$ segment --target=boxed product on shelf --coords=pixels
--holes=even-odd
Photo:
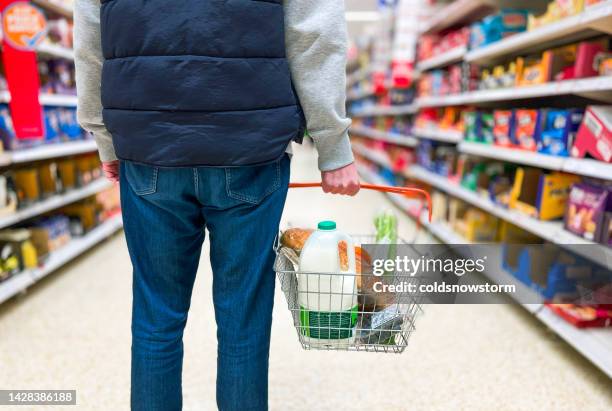
[[[96,194],[95,198],[99,208],[100,221],[104,221],[111,217],[118,214],[121,210],[120,205],[120,191],[118,186],[115,185]]]
[[[443,192],[437,190],[433,190],[431,194],[432,202],[432,221],[446,221],[448,214],[448,207],[450,200],[449,196]]]
[[[0,216],[2,216],[13,213],[17,209],[18,203],[18,194],[14,182],[13,177],[11,172],[6,172],[0,175]]]
[[[470,110],[465,110],[462,117],[465,129],[464,138],[467,141],[491,144],[494,142],[494,117],[492,113],[484,111]]]
[[[17,265],[14,261],[10,261],[5,265],[9,269],[4,273],[11,275],[23,270],[37,267],[38,263],[37,252],[31,240],[31,233],[26,229],[5,229],[0,231],[0,248],[4,254],[6,251],[6,258],[2,258],[3,262],[7,259],[13,256],[17,258]]]
[[[547,303],[546,305],[554,312],[568,322],[578,328],[608,327],[612,327],[612,307],[610,304],[604,305],[588,305],[566,304],[555,304]]]
[[[38,201],[42,198],[42,192],[39,179],[38,169],[34,167],[30,167],[26,168],[21,168],[14,171],[13,176],[18,197],[18,202],[19,206],[29,204]]]
[[[471,26],[469,43],[470,49],[476,49],[498,41],[510,36],[526,30],[527,26],[528,10],[514,9],[502,9],[499,13],[485,17],[482,21],[475,23]]]
[[[537,246],[513,243],[515,244],[505,244],[502,248],[502,267],[520,281],[543,296],[548,301],[573,301],[579,296],[578,286],[586,287],[590,285],[600,283],[605,273],[593,263],[553,244],[545,244]]]
[[[542,15],[537,16],[530,14],[528,18],[527,29],[529,30],[533,30],[540,27],[560,20],[582,12],[584,5],[584,0],[554,0],[548,3],[546,11]]]
[[[464,168],[461,180],[461,186],[469,190],[477,192],[484,196],[489,196],[490,183],[499,175],[502,175],[506,173],[506,165],[499,162],[474,162]]]
[[[510,136],[513,143],[522,149],[533,151],[537,150],[537,142],[540,136],[540,132],[546,113],[545,109],[517,109],[514,113],[515,124],[513,128],[513,132]]]
[[[39,61],[38,68],[39,66],[41,88],[39,92],[47,94],[76,95],[75,69],[73,64],[63,59],[51,59],[49,60]]]
[[[569,231],[590,241],[599,242],[612,246],[610,239],[610,217],[612,214],[612,189],[608,186],[590,184],[592,183],[577,183],[572,186],[567,202],[567,206],[565,214],[564,227]]]
[[[584,158],[588,155],[594,158],[608,163],[612,162],[612,106],[588,106],[584,115],[583,120],[577,132],[576,137],[571,150],[572,157]]]
[[[583,119],[584,110],[578,109],[549,109],[545,114],[545,120],[543,123],[543,128],[540,132],[537,142],[537,151],[543,153],[558,156],[569,157],[570,146],[573,141]]]
[[[45,197],[55,194],[61,190],[61,186],[59,183],[59,179],[57,173],[57,168],[55,162],[42,162],[37,168],[38,175],[42,196]]]
[[[516,85],[517,77],[517,62],[511,62],[506,65],[497,65],[492,70],[484,69],[480,72],[479,81],[477,77],[477,89],[489,89],[508,88]]]
[[[551,220],[563,217],[571,187],[580,180],[580,176],[558,172],[546,172],[540,169],[524,167],[519,167],[516,171],[513,188],[510,197],[509,206],[531,217],[538,218],[542,220]]]
[[[497,239],[498,226],[499,220],[490,214],[474,207],[468,207],[464,209],[460,207],[453,210],[452,225],[455,231],[467,240],[471,242],[493,242]]]
[[[447,31],[441,35],[435,34],[428,34],[421,36],[418,49],[418,58],[420,61],[428,59],[459,47],[467,46],[470,38],[470,31],[468,27],[463,27],[458,29]]]
[[[492,131],[495,144],[506,147],[514,146],[513,142],[510,137],[514,135],[515,116],[513,110],[494,110],[493,115],[493,129]]]
[[[70,218],[70,231],[72,236],[80,236],[95,227],[99,223],[98,212],[98,205],[94,197],[66,206],[59,210],[60,213]]]
[[[49,252],[55,251],[67,243],[71,238],[70,225],[70,221],[68,217],[64,215],[51,215],[53,216],[43,217],[30,224],[28,228],[41,231],[46,232],[46,241]]]

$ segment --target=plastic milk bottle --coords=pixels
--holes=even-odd
[[[357,296],[355,250],[352,238],[346,234],[336,230],[336,223],[332,221],[323,221],[318,224],[318,229],[310,235],[301,252],[299,265],[298,282],[298,301],[300,305],[300,324],[303,341],[311,345],[332,347],[345,346],[353,342],[354,338],[358,307]],[[340,241],[345,241],[348,258],[348,269],[342,269],[339,250]]]

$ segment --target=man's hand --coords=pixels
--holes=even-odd
[[[119,181],[119,161],[113,161],[109,162],[103,162],[102,164],[102,168],[105,175],[107,179],[114,183],[118,183]]]
[[[360,186],[358,173],[355,164],[351,162],[351,164],[335,170],[321,172],[322,182],[322,188],[324,192],[328,193],[349,195],[353,196],[358,193]]]

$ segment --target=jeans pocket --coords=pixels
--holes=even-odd
[[[125,177],[129,185],[136,195],[147,195],[155,193],[157,189],[157,181],[159,168],[151,166],[125,161],[124,166]]]
[[[258,204],[266,197],[278,189],[281,184],[281,175],[280,160],[276,162],[264,165],[256,166],[249,166],[230,168],[225,168],[226,178],[226,190],[229,197],[234,199],[253,204]]]

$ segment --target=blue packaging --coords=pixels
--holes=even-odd
[[[551,109],[547,111],[543,129],[538,137],[537,146],[539,152],[546,154],[565,157],[569,156],[569,150],[575,135],[582,121],[584,111],[580,109]]]

